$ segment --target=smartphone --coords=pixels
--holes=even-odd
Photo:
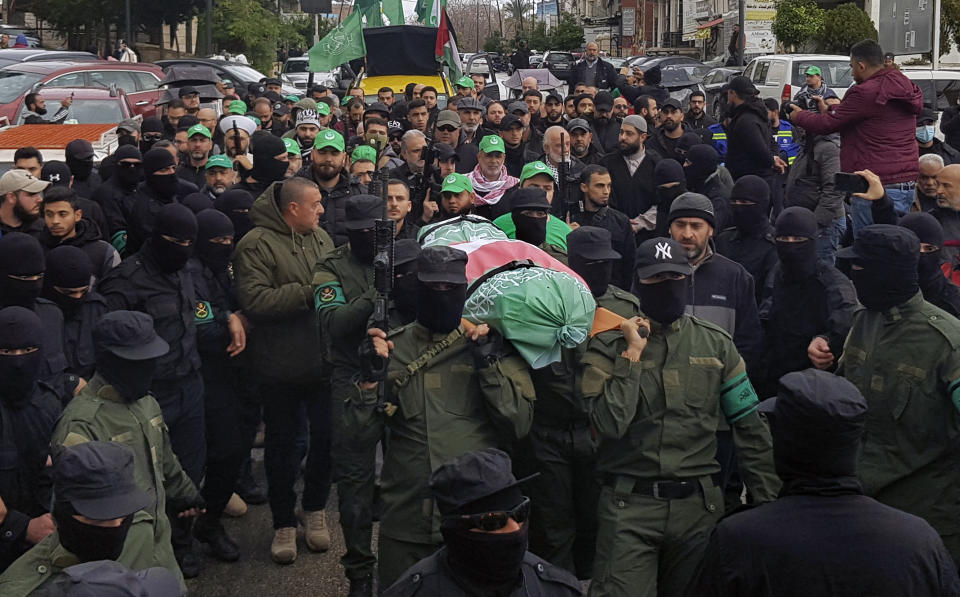
[[[843,192],[856,193],[866,193],[869,188],[869,183],[865,178],[857,174],[849,173],[839,172],[835,174],[834,181],[836,190]]]

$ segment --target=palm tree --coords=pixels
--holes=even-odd
[[[508,18],[514,21],[517,25],[516,29],[518,34],[524,29],[523,20],[525,16],[531,14],[534,10],[534,6],[533,2],[525,0],[508,0],[504,6],[504,9]]]

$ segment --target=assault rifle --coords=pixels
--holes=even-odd
[[[389,302],[394,280],[394,252],[396,224],[387,214],[388,169],[384,167],[374,174],[378,187],[378,193],[383,203],[382,217],[375,222],[374,273],[374,283],[376,295],[371,323],[372,327],[379,328],[386,333],[389,329]],[[380,382],[378,388],[377,409],[389,416],[395,412],[396,407],[386,401],[388,359],[379,359],[378,364],[371,372]],[[387,145],[384,140],[370,140],[377,150],[377,166]]]

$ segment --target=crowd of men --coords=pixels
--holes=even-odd
[[[442,110],[436,88],[411,83],[402,95],[384,87],[369,104],[359,88],[343,96],[316,86],[303,98],[281,96],[276,79],[241,90],[223,80],[223,117],[185,86],[159,117],[118,123],[120,147],[97,166],[89,141],[69,143],[65,162],[47,161],[35,147],[21,148],[0,186],[0,594],[12,597],[106,576],[169,596],[203,571],[196,544],[226,563],[250,553],[223,529],[224,513],[268,502],[275,530],[269,554],[278,565],[295,562],[301,541],[313,553],[330,549],[329,519],[338,516],[351,595],[579,595],[587,579],[591,596],[756,595],[960,595],[960,336],[957,246],[960,242],[960,164],[953,164],[956,108],[943,114],[946,142],[935,139],[920,90],[885,60],[878,44],[865,40],[850,50],[854,84],[841,101],[813,65],[792,102],[762,101],[747,77],[729,81],[719,123],[706,114],[703,94],[692,93],[687,110],[661,86],[657,69],[618,76],[589,43],[570,96],[542,92],[528,79],[519,98],[494,102],[483,93],[484,76],[462,77]],[[465,252],[417,243],[421,227],[465,219],[489,221],[509,237],[538,247],[576,272],[601,307],[623,322],[561,352],[561,360],[535,370],[498,331],[461,318],[468,293]],[[385,218],[395,229],[392,290],[386,311],[375,322],[375,226]],[[250,450],[263,423],[265,487],[251,474]],[[45,118],[41,93],[30,104]]]

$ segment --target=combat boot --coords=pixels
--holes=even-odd
[[[275,534],[271,546],[271,556],[274,562],[280,564],[291,564],[296,560],[297,554],[297,527],[283,527],[275,530]]]
[[[240,556],[239,547],[227,534],[220,520],[205,516],[200,516],[195,524],[193,532],[196,539],[201,543],[207,544],[213,556],[224,562],[236,562]]]
[[[303,512],[305,531],[305,538],[308,546],[312,551],[319,552],[324,552],[329,549],[331,540],[325,517],[325,510],[318,510],[316,511],[307,511]]]
[[[364,577],[350,579],[350,585],[348,597],[373,597],[373,580],[372,575],[362,576]]]

